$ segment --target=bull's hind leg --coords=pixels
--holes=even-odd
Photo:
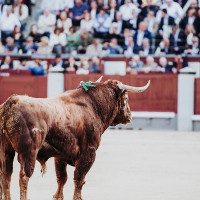
[[[88,149],[81,157],[76,164],[76,166],[74,174],[74,178],[75,188],[73,200],[82,200],[81,191],[83,186],[85,182],[85,180],[84,180],[87,173],[90,169],[95,160],[96,153],[96,149],[94,148],[88,148]]]
[[[55,200],[62,200],[64,199],[63,194],[63,189],[65,184],[67,180],[67,170],[66,172],[67,163],[64,161],[58,158],[55,158],[55,166],[57,181],[58,187],[56,192],[54,196],[53,195],[54,199]]]
[[[1,184],[0,199],[7,200],[11,200],[10,189],[11,177],[13,170],[13,162],[15,154],[15,152],[11,145],[6,142],[5,143],[5,170],[2,175],[1,180]]]
[[[6,177],[4,181],[5,185],[4,192],[5,192],[4,196],[5,194],[5,200],[11,200],[10,189],[11,177],[13,170],[13,162],[15,154],[15,152],[11,146],[10,146],[8,150],[6,150],[5,155],[6,161],[5,159],[6,167],[6,172],[5,177]]]
[[[21,166],[21,167],[19,175],[20,194],[20,200],[27,200],[27,194],[29,178],[32,176],[34,169],[36,160],[37,152],[32,150],[31,152],[27,150],[26,152],[18,155],[18,160]]]

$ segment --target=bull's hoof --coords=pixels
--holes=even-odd
[[[61,197],[57,198],[53,197],[53,200],[64,200],[64,197]]]
[[[83,200],[83,198],[81,197],[73,197],[73,200]]]

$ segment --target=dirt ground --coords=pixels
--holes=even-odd
[[[169,132],[147,131],[107,130],[102,137],[101,144],[97,152],[96,161],[86,177],[86,183],[83,188],[83,196],[84,200],[200,200],[200,133],[188,132]],[[50,200],[56,189],[56,182],[53,158],[47,162],[47,173],[42,177],[40,170],[40,166],[37,162],[34,174],[30,180],[28,198],[31,200]],[[11,189],[12,200],[19,200],[19,192],[18,179],[19,165],[15,158]],[[73,174],[74,168],[69,166],[68,169],[68,181],[65,187],[64,192],[65,200],[72,199],[74,186],[73,185]]]

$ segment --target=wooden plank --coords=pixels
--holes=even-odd
[[[45,76],[12,76],[6,77],[0,76],[0,104],[4,102],[7,98],[13,94],[18,94],[23,95],[25,94],[30,96],[39,98],[43,98],[47,97],[47,77]]]
[[[195,90],[194,105],[194,114],[200,114],[200,78],[196,78],[195,81]]]
[[[113,79],[118,80],[128,85],[137,86],[143,86],[151,79],[151,84],[148,90],[144,92],[139,94],[135,94],[131,93],[129,95],[129,104],[132,111],[152,111],[169,112],[173,112],[177,113],[177,75],[171,74],[142,74],[136,76],[132,75],[122,76],[114,75],[116,76],[108,76],[104,75],[103,81],[109,79]],[[96,81],[100,75],[93,74],[87,75],[83,75],[65,74],[65,90],[75,89],[79,85],[80,81]]]

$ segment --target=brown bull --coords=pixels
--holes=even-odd
[[[118,81],[109,80],[103,83],[95,83],[96,87],[89,87],[87,92],[82,86],[74,90],[66,92],[53,98],[39,99],[26,96],[12,95],[0,108],[0,182],[1,186],[0,193],[0,200],[11,200],[10,193],[10,188],[11,176],[13,169],[13,161],[16,151],[18,154],[18,160],[21,167],[19,176],[20,190],[20,200],[27,200],[27,192],[28,182],[34,170],[36,159],[40,162],[41,166],[45,171],[45,162],[51,157],[55,157],[55,164],[58,187],[54,197],[55,200],[59,200],[63,199],[63,188],[67,180],[67,175],[66,168],[67,164],[75,166],[74,177],[75,188],[73,200],[82,200],[81,192],[85,177],[92,165],[95,159],[96,151],[99,146],[102,133],[111,125],[131,123],[131,114],[128,102],[128,91],[135,92],[142,92],[149,86],[149,82],[146,86],[138,88],[124,85]]]

